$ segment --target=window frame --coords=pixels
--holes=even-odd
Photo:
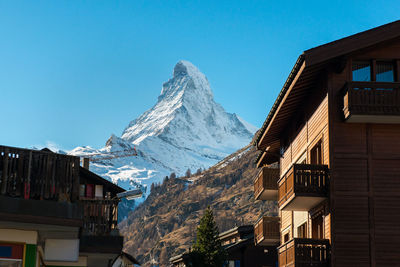
[[[353,65],[357,62],[369,62],[370,66],[370,78],[371,78],[369,82],[374,82],[376,81],[376,77],[377,63],[381,62],[392,63],[393,67],[393,82],[400,82],[400,59],[383,59],[379,58],[375,59],[365,59],[359,58],[361,59],[351,59],[350,62],[350,66],[349,71],[350,81],[358,82],[360,81],[355,81],[353,78]],[[384,82],[386,81],[381,81]]]

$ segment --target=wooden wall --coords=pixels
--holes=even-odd
[[[330,203],[331,207],[332,261],[332,266],[344,267],[349,266],[399,266],[400,262],[400,124],[379,124],[345,123],[342,118],[342,98],[340,92],[346,81],[351,81],[351,61],[349,60],[346,69],[341,74],[330,73],[328,81],[329,95],[329,118],[330,139],[331,191]],[[400,59],[400,42],[384,46],[357,55],[353,55],[353,59],[386,59]]]
[[[306,154],[308,163],[309,153],[311,149],[318,141],[322,139],[323,149],[323,163],[329,165],[329,144],[328,121],[328,96],[325,96],[322,102],[316,107],[315,112],[310,115],[309,119],[306,121],[304,126],[300,130],[297,135],[291,138],[293,140],[288,147],[281,158],[280,162],[281,178],[293,164],[303,159],[303,155]]]
[[[293,164],[301,162],[305,159],[307,163],[309,163],[310,151],[315,144],[322,139],[323,161],[324,164],[329,165],[329,142],[328,119],[328,95],[325,95],[320,103],[318,103],[313,107],[311,107],[310,113],[303,127],[301,127],[296,136],[291,137],[292,141],[286,150],[280,161],[281,178]],[[284,236],[289,230],[289,240],[297,236],[297,227],[307,221],[308,231],[309,236],[311,236],[311,222],[307,212],[285,211],[281,211],[281,243],[284,244]],[[330,217],[324,218],[325,222],[325,235],[329,240],[330,236]]]

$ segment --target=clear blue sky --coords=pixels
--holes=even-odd
[[[136,0],[132,1],[82,1],[62,0],[36,1],[0,0],[0,92],[1,102],[0,129],[0,144],[24,147],[54,143],[64,149],[70,149],[80,145],[102,147],[111,133],[120,135],[126,125],[155,103],[160,92],[162,84],[170,78],[175,63],[181,59],[189,60],[203,71],[210,81],[216,100],[230,112],[235,112],[254,125],[260,127],[299,54],[306,49],[352,34],[399,19],[400,4],[398,0],[385,1],[205,1]]]

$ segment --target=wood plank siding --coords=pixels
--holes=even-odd
[[[283,155],[280,162],[281,170],[281,177],[285,174],[292,165],[292,164],[297,163],[297,160],[305,153],[307,154],[307,158],[309,158],[309,152],[313,145],[322,138],[323,162],[324,164],[329,165],[329,161],[328,122],[328,97],[326,96],[307,121],[298,134],[289,145]]]
[[[257,160],[257,166],[279,162],[280,176],[278,183],[278,201],[281,220],[281,245],[278,249],[280,266],[382,267],[389,266],[400,266],[400,21],[391,23],[308,50],[300,55],[256,139],[256,144],[261,153]],[[326,182],[326,187],[322,181],[321,176]],[[297,173],[297,166],[302,170]]]
[[[356,60],[377,58],[381,60],[391,60],[400,58],[400,41],[357,53],[351,57],[342,73],[331,72],[328,78],[330,103],[329,108],[331,141],[331,196],[330,201],[332,209],[331,226],[333,266],[397,266],[400,261],[400,175],[400,125],[396,124],[362,123],[346,123],[340,113],[343,104],[339,96],[343,88],[351,79],[351,62]],[[395,103],[395,107],[374,110],[377,112],[385,112],[400,109],[400,105]],[[371,83],[375,87],[382,87],[382,85]]]

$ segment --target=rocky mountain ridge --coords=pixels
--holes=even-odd
[[[120,137],[113,135],[107,140],[105,147],[96,149],[87,146],[74,148],[69,154],[83,156],[91,156],[97,159],[90,165],[90,170],[110,180],[127,189],[132,186],[141,186],[145,189],[145,198],[150,193],[148,189],[152,183],[159,183],[167,175],[174,172],[178,175],[182,175],[189,169],[193,172],[200,168],[206,169],[241,147],[245,146],[251,139],[256,129],[235,114],[227,113],[222,106],[215,102],[212,91],[206,76],[188,61],[179,61],[174,68],[173,77],[163,84],[161,93],[156,104],[138,118],[129,123]],[[110,159],[109,156],[115,154],[124,156]],[[137,151],[137,157],[129,156],[133,151]]]

